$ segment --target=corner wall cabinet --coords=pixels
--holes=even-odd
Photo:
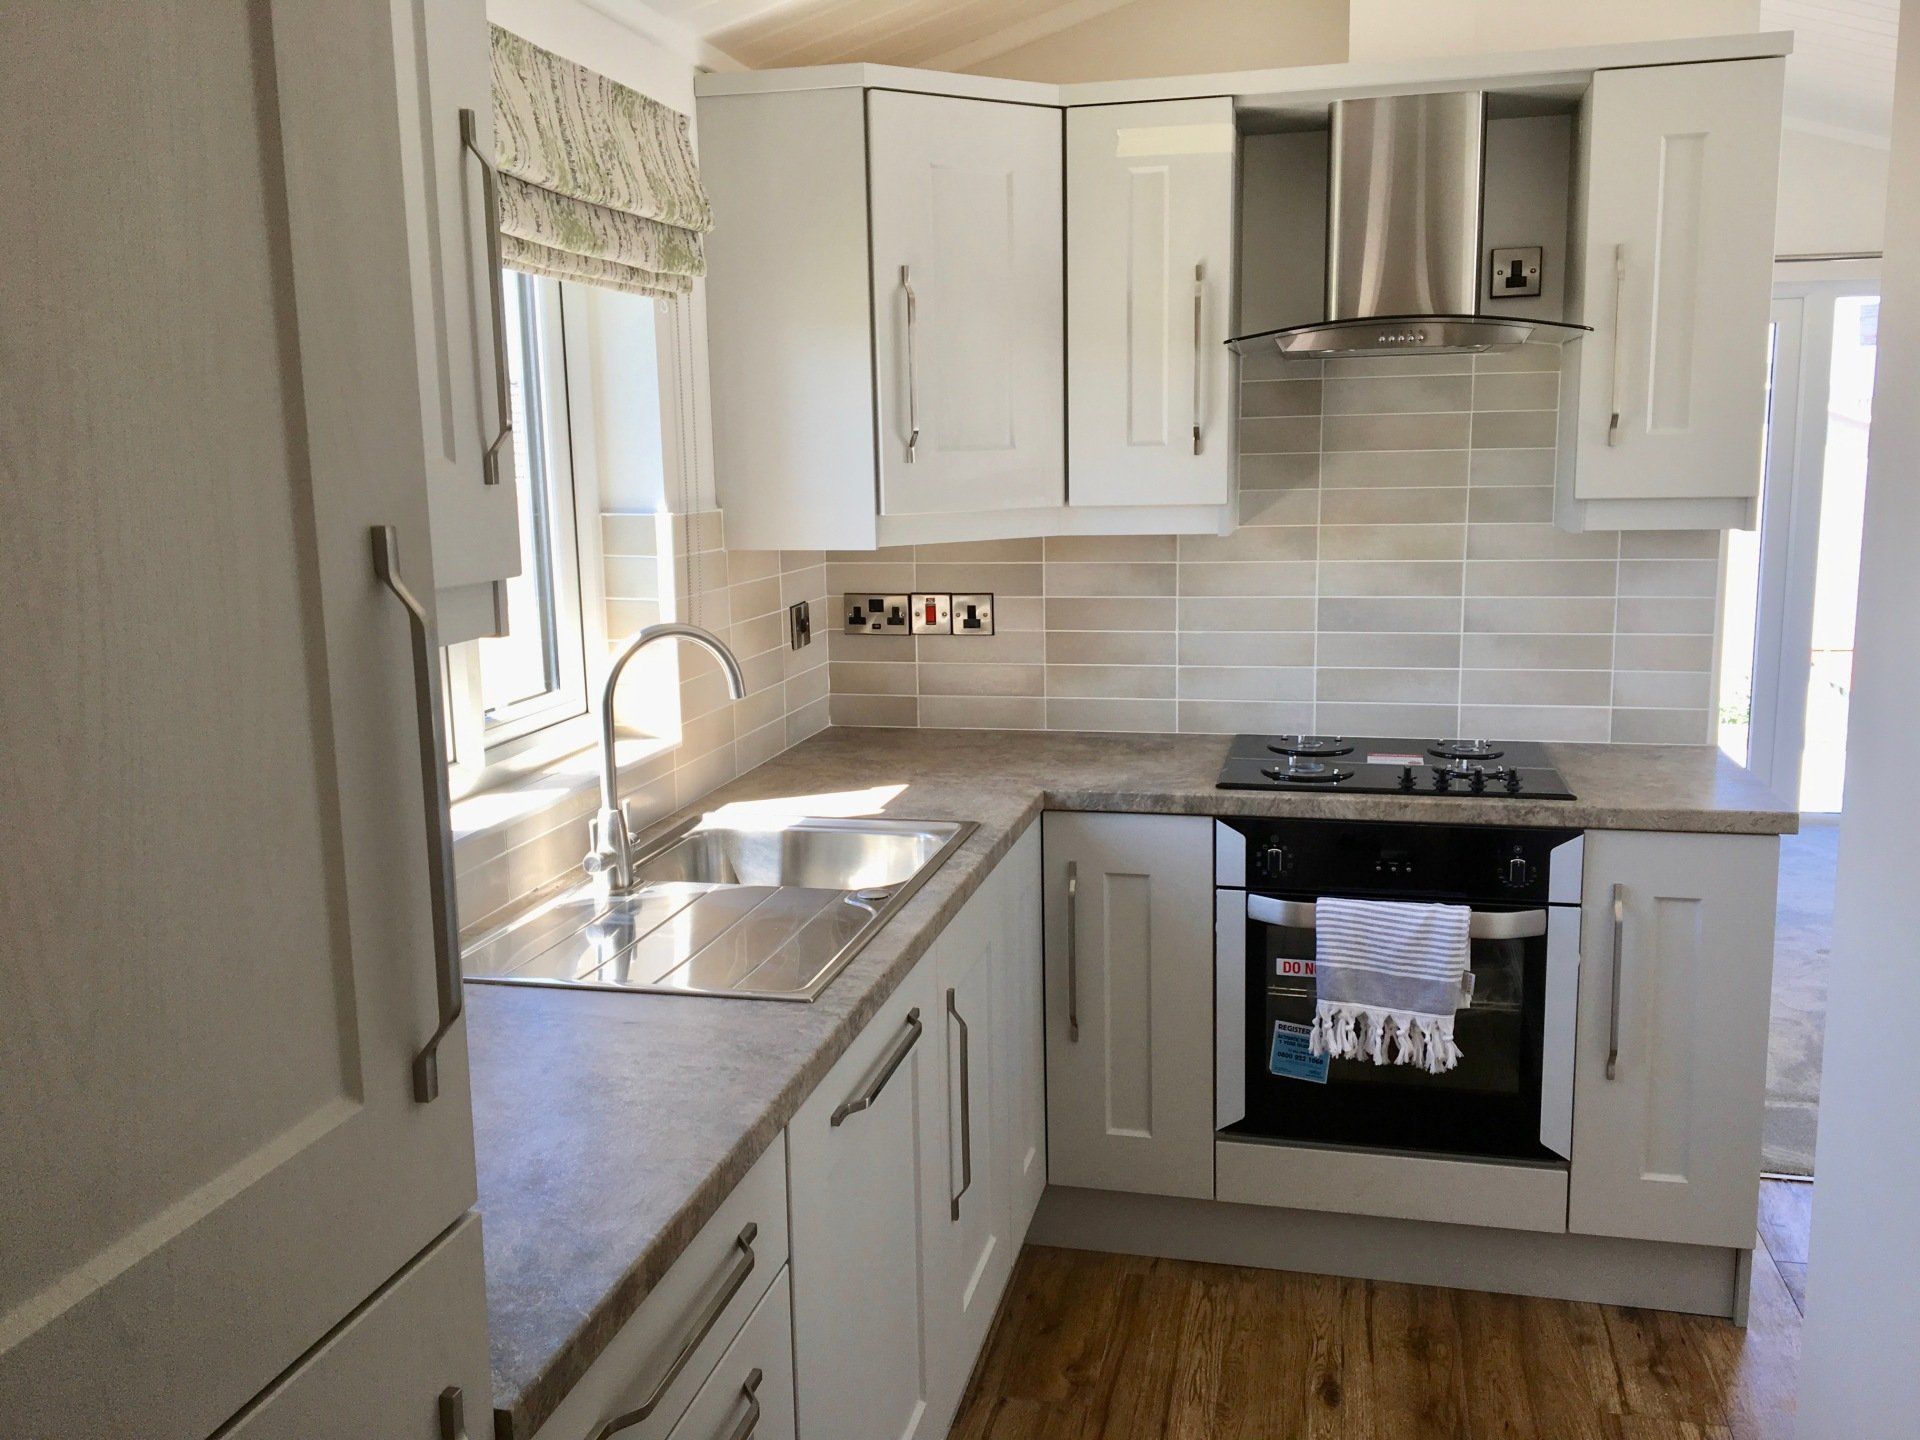
[[[1574,245],[1579,319],[1594,331],[1565,352],[1577,379],[1563,386],[1560,522],[1574,530],[1751,527],[1761,481],[1773,246],[1784,59],[1768,59],[1609,70],[1595,73],[1581,110]]]

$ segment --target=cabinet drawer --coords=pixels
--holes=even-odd
[[[795,1440],[790,1287],[787,1273],[783,1269],[670,1434],[674,1440]]]
[[[622,1440],[665,1440],[685,1413],[697,1392],[782,1270],[788,1258],[786,1149],[783,1136],[761,1157],[538,1432],[538,1440],[590,1440],[616,1435]],[[607,1427],[622,1417],[632,1417],[616,1431]]]

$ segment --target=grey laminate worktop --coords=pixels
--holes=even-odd
[[[706,797],[698,808],[771,801],[807,814],[886,813],[904,818],[976,820],[981,827],[812,1005],[628,993],[472,985],[466,991],[496,1408],[500,1435],[522,1440],[544,1420],[972,892],[1042,809],[1324,817],[1768,834],[1793,831],[1798,819],[1747,773],[1706,747],[1551,746],[1576,801],[1220,792],[1212,788],[1228,737],[829,729]]]

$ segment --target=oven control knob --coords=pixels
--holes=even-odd
[[[1265,847],[1259,854],[1258,867],[1263,875],[1271,879],[1279,879],[1291,870],[1291,856],[1285,847],[1275,844]]]
[[[1521,853],[1517,850],[1508,860],[1504,868],[1503,883],[1512,888],[1524,888],[1532,879],[1532,868]]]

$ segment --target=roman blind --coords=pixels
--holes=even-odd
[[[705,270],[702,234],[711,227],[711,210],[694,161],[687,117],[639,93],[496,26],[491,31],[492,90],[503,263],[514,269],[656,297],[683,295]]]

